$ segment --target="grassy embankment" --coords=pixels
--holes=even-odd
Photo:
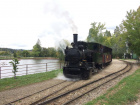
[[[86,104],[84,105],[127,105],[128,103],[136,101],[138,99],[137,94],[139,94],[140,92],[140,69],[138,69],[134,74],[129,76],[125,78],[121,81],[115,86],[107,91],[108,92],[103,95],[99,97],[94,100],[89,102]]]
[[[17,76],[17,79],[11,78],[0,79],[0,91],[7,90],[8,89],[15,88],[31,84],[35,83],[40,82],[51,79],[55,77],[61,72],[62,72],[62,69],[58,69],[60,70],[49,71],[51,72],[40,73],[28,75],[22,76]]]

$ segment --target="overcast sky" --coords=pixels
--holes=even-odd
[[[126,12],[131,10],[132,9],[136,10],[140,5],[140,0],[0,0],[0,47],[12,48],[17,49],[32,49],[33,47],[36,43],[38,39],[40,39],[42,48],[43,47],[55,47],[58,43],[60,40],[65,39],[69,40],[71,42],[73,39],[73,33],[78,33],[78,40],[85,40],[87,36],[92,22],[98,22],[105,23],[107,28],[108,31],[109,29],[112,33],[114,29],[114,28],[120,24],[125,17],[126,16]]]

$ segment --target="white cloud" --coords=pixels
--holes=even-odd
[[[62,39],[66,39],[72,41],[73,38],[72,33],[71,27],[75,25],[78,28],[79,40],[83,40],[87,37],[91,22],[100,22],[105,23],[107,28],[110,30],[112,30],[111,28],[116,26],[120,24],[123,19],[125,19],[126,13],[126,11],[128,11],[131,9],[137,9],[140,3],[140,1],[138,0],[126,0],[128,1],[122,0],[0,0],[0,47],[10,47],[15,48],[32,49],[33,46],[36,42],[38,38],[40,39],[43,47],[51,47],[56,45],[54,44],[58,42]]]

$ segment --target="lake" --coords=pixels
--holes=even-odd
[[[58,61],[60,60],[56,59],[22,59],[19,61],[18,68],[17,76],[32,74],[37,73],[45,72],[55,70],[62,68],[63,64]],[[6,78],[13,77],[14,74],[12,72],[12,66],[9,62],[13,60],[0,60],[0,78]]]

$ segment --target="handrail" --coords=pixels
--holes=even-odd
[[[18,69],[17,76],[19,75],[23,75],[21,74],[26,75],[31,74],[36,72],[40,73],[38,72],[45,72],[50,71],[56,69],[54,70],[58,69],[62,69],[61,68],[64,63],[62,62],[49,62],[47,63],[43,63],[29,64],[17,65]],[[5,78],[10,77],[11,77],[13,73],[12,73],[12,69],[13,69],[12,65],[10,66],[0,66],[0,79],[7,77]],[[22,73],[22,74],[19,73],[23,72]],[[8,71],[10,71],[11,69],[11,72]]]

